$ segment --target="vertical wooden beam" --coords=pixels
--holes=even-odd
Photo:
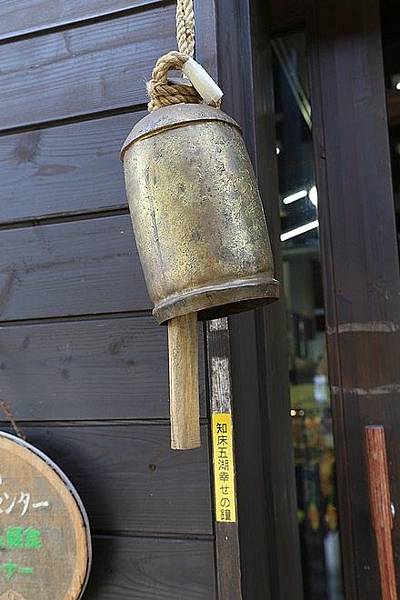
[[[392,473],[399,473],[398,451],[400,423],[400,383],[398,359],[400,352],[400,280],[390,162],[379,12],[379,0],[312,0],[308,17],[311,97],[316,168],[327,329],[327,337],[334,423],[342,548],[346,600],[381,597],[378,560],[368,504],[368,480],[363,448],[364,426],[378,422],[384,426],[387,433],[388,457]],[[391,487],[395,505],[400,501],[400,483],[397,476],[392,478]],[[394,539],[395,549],[400,547],[399,529],[395,522]]]
[[[284,304],[282,300],[263,310],[249,312],[229,318],[232,366],[239,518],[239,530],[243,597],[255,600],[301,600],[302,586],[296,507],[294,468],[291,433],[286,329]],[[277,183],[272,67],[268,28],[270,20],[264,1],[252,2],[240,0],[218,0],[217,20],[219,82],[224,92],[223,109],[235,118],[242,126],[246,143],[258,175],[272,241],[278,277],[281,271],[279,231],[279,209]]]
[[[195,51],[196,57],[201,64],[214,79],[216,81],[218,81],[218,63],[217,40],[217,9],[215,0],[194,0],[195,15],[196,23],[196,46]]]
[[[250,2],[251,13],[252,62],[254,107],[254,130],[257,174],[265,210],[275,264],[275,273],[282,286],[280,301],[256,313],[256,330],[259,361],[260,395],[261,416],[264,429],[264,467],[270,489],[269,544],[271,571],[274,575],[270,598],[299,600],[303,598],[303,588],[297,508],[295,470],[290,408],[287,323],[286,309],[283,291],[283,270],[277,162],[276,153],[276,121],[270,36],[271,18],[265,1]],[[287,578],[287,564],[291,565],[291,577]]]
[[[284,305],[281,301],[264,310],[248,312],[229,319],[228,339],[230,343],[229,360],[232,371],[235,445],[237,476],[239,546],[223,554],[224,540],[223,527],[216,527],[217,570],[237,576],[240,567],[242,596],[254,600],[299,600],[303,597],[295,493],[295,485],[288,388],[287,343]],[[258,172],[277,265],[277,274],[281,272],[279,230],[279,211],[275,147],[275,134],[272,71],[268,29],[270,18],[263,1],[255,2],[236,0],[197,0],[197,57],[220,84],[224,92],[223,109],[238,120],[242,128],[248,149]],[[234,579],[231,588],[220,588],[220,598],[233,600],[239,592],[238,581]],[[220,352],[209,337],[209,370],[212,375],[211,352]],[[213,338],[217,332],[208,332]]]
[[[240,557],[237,508],[235,488],[236,490],[235,461],[231,453],[234,437],[232,400],[231,363],[228,322],[227,317],[211,321],[207,325],[207,348],[212,427],[213,449],[214,487],[215,498],[220,500],[220,504],[225,500],[229,505],[218,506],[215,501],[215,522],[218,596],[219,600],[242,600]],[[223,436],[227,436],[228,444],[224,447],[218,448],[219,427],[218,418],[225,417],[224,421],[227,431],[223,431]],[[229,478],[226,483],[229,487],[227,497],[218,498],[217,488],[224,485],[221,480],[221,474],[227,474]],[[225,461],[227,461],[227,469],[220,469]],[[225,506],[230,512],[227,520]],[[220,460],[219,451],[224,452]],[[223,511],[222,518],[219,511]]]

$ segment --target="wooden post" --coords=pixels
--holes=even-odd
[[[230,345],[228,319],[224,318],[212,320],[207,323],[207,347],[212,436],[213,448],[214,487],[215,501],[215,540],[217,567],[218,600],[243,600],[241,585],[241,570],[240,549],[236,500],[236,487],[235,456],[227,452],[230,469],[219,471],[219,429],[220,417],[226,417],[222,422],[228,423],[226,443],[232,452],[234,444],[234,439],[232,409],[232,391]],[[221,517],[221,502],[218,506],[218,489],[222,485],[229,485],[224,491],[229,491],[230,509],[230,519],[225,518],[229,515],[225,513],[223,521]],[[221,474],[226,474],[223,480]]]
[[[200,446],[199,400],[198,345],[197,314],[193,313],[171,319],[168,324],[170,398],[171,434],[171,445],[172,449],[182,450],[195,448]]]
[[[372,523],[375,532],[381,582],[382,600],[397,600],[396,579],[392,539],[393,518],[391,504],[384,428],[380,426],[365,426],[365,435],[366,448]]]

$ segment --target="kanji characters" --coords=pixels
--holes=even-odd
[[[7,560],[9,561],[3,564],[0,564],[0,570],[4,572],[5,579],[10,580],[17,574],[30,575],[34,573],[34,569],[31,567],[26,567],[20,566],[16,563],[11,560]]]
[[[213,434],[214,456],[214,474],[216,498],[216,508],[217,520],[225,522],[232,522],[236,520],[235,491],[234,466],[233,460],[232,433],[231,415],[227,413],[222,413],[213,415]]]
[[[43,543],[42,545],[41,531],[32,527],[25,530],[25,548],[30,549],[38,549],[42,548]]]
[[[227,424],[225,423],[221,423],[217,422],[216,426],[217,432],[217,434],[221,434],[219,433],[226,434],[227,432]]]
[[[41,531],[33,527],[25,528],[18,526],[13,527],[9,527],[4,534],[0,536],[0,549],[40,549],[42,545]]]

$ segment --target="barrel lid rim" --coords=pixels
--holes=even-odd
[[[149,137],[162,130],[177,128],[185,124],[193,122],[222,121],[235,127],[241,132],[242,131],[238,123],[231,117],[219,109],[205,104],[183,104],[172,105],[164,107],[150,113],[140,120],[133,128],[124,142],[121,151],[121,159],[129,146],[141,139]]]

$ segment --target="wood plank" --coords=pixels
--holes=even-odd
[[[34,421],[93,419],[169,419],[167,328],[157,325],[153,317],[144,317],[11,326],[0,327],[0,397],[6,400],[17,420]],[[204,363],[202,331],[199,327],[200,379],[201,416],[206,415],[205,402]]]
[[[156,539],[96,536],[94,540],[94,559],[93,570],[88,588],[84,595],[85,600],[216,600],[213,543],[209,541],[191,540]]]
[[[381,580],[382,600],[397,600],[396,578],[392,540],[393,518],[389,479],[386,445],[385,431],[382,426],[373,425],[365,427],[366,459],[368,472],[370,499],[370,507],[373,526],[375,533]]]
[[[257,600],[298,600],[302,598],[302,585],[290,416],[287,342],[284,303],[279,301],[262,310],[248,312],[233,316],[229,320],[231,349],[239,521],[239,532],[243,598]],[[225,93],[223,107],[243,128],[245,140],[258,175],[261,194],[265,199],[265,210],[271,237],[277,277],[281,279],[278,203],[267,199],[278,197],[275,147],[276,137],[275,131],[270,38],[268,29],[270,21],[266,2],[219,0],[218,7],[219,40],[222,48],[229,47],[229,51],[220,51],[219,62],[220,84]],[[249,65],[242,72],[240,77],[232,77],[238,63]],[[286,577],[288,564],[290,564],[290,577]]]
[[[382,424],[388,436],[388,456],[393,504],[398,507],[400,499],[398,452],[399,413],[400,297],[399,262],[392,187],[380,26],[380,0],[330,0],[324,3],[314,0],[310,17],[311,98],[313,109],[313,130],[316,165],[327,328],[327,338],[335,431],[338,442],[335,448],[338,478],[339,506],[346,598],[381,598],[378,558],[368,503],[368,480],[363,447],[364,425]],[[399,527],[394,528],[395,557],[400,550]]]
[[[231,359],[228,319],[226,317],[208,322],[206,333],[211,415],[212,420],[211,427],[213,431],[212,435],[213,457],[215,522],[214,526],[217,569],[217,584],[219,600],[243,600],[241,581],[240,552],[239,533],[237,512],[236,475],[236,464],[235,457],[231,456],[233,479],[229,483],[234,499],[235,520],[231,522],[223,522],[218,518],[221,508],[218,504],[217,497],[217,491],[221,483],[220,473],[218,467],[218,438],[215,445],[215,428],[214,419],[217,414],[220,419],[221,413],[225,413],[231,419],[232,429],[230,435],[232,446],[235,446],[235,432],[234,428],[235,420],[232,414],[233,405],[232,390]]]
[[[0,145],[0,171],[2,179],[0,194],[0,223],[44,218],[48,217],[120,208],[126,206],[126,201],[122,165],[119,154],[122,143],[135,123],[148,112],[140,111],[132,113],[45,129],[36,130],[2,137]]]
[[[271,43],[272,31],[265,26],[269,21],[267,8],[265,2],[258,12],[250,1],[252,31],[253,69],[255,96],[254,119],[254,137],[256,152],[256,169],[267,221],[275,268],[275,276],[281,283],[280,299],[255,314],[255,331],[251,332],[257,346],[259,361],[259,390],[260,421],[263,425],[263,467],[267,474],[267,494],[269,507],[268,544],[272,577],[271,600],[285,599],[298,600],[303,599],[303,583],[298,522],[298,512],[293,445],[293,431],[290,413],[289,370],[288,360],[289,348],[287,332],[287,312],[285,304],[283,284],[283,267],[279,202],[272,202],[268,199],[279,197],[279,183],[276,151],[275,100],[273,87],[270,83],[273,79],[272,50]],[[290,578],[286,577],[288,563],[290,566]]]
[[[0,102],[2,109],[0,116],[0,130],[129,106],[140,105],[147,102],[145,82],[149,77],[155,62],[160,55],[176,47],[175,28],[175,6],[170,5],[124,17],[46,35],[23,39],[0,46]]]
[[[178,450],[188,450],[200,446],[199,397],[199,368],[198,345],[198,322],[196,312],[172,318],[168,323],[169,386],[170,392],[171,448]]]
[[[40,30],[75,23],[87,19],[111,14],[128,9],[145,9],[148,4],[160,3],[164,0],[114,0],[112,4],[107,0],[24,0],[17,3],[13,0],[3,0],[0,4],[0,39],[6,39],[13,36],[22,35]]]
[[[0,236],[0,320],[22,319],[122,311],[142,310],[151,308],[134,241],[129,215],[111,217],[2,230]]]
[[[202,447],[191,451],[179,452],[170,450],[170,433],[168,424],[153,424],[149,422],[140,424],[53,426],[22,427],[28,441],[42,450],[67,474],[76,488],[87,510],[93,531],[145,534],[212,534],[212,514],[210,494],[210,474],[207,432],[207,426],[202,426]]]

